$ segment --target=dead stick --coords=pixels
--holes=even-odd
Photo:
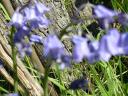
[[[6,79],[11,85],[14,85],[14,80],[13,79],[8,73],[5,68],[1,65],[0,66],[0,72]],[[18,88],[21,93],[25,93],[25,92],[22,86],[20,85],[18,85]]]
[[[2,0],[2,2],[8,13],[11,18],[12,14],[13,16],[14,10],[10,1],[11,0]]]

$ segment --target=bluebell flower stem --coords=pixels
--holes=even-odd
[[[13,62],[14,74],[14,90],[16,94],[18,91],[18,82],[17,69],[16,56],[16,51],[14,47],[12,49],[12,58]]]
[[[44,89],[44,96],[49,96],[48,93],[48,76],[50,71],[50,67],[48,66],[46,66],[44,79],[43,85]]]
[[[56,73],[58,77],[59,82],[63,87],[64,85],[61,78],[61,72],[59,68],[59,65],[58,64],[54,64],[56,65]],[[65,96],[65,91],[67,90],[60,90],[62,95]]]
[[[11,29],[11,33],[10,38],[11,42],[12,56],[13,65],[14,75],[13,74],[14,78],[14,92],[17,93],[18,93],[18,79],[17,72],[17,68],[16,55],[17,53],[15,48],[14,41],[13,39],[15,30],[13,26]]]

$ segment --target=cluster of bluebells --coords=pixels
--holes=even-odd
[[[43,28],[47,28],[50,23],[50,20],[47,19],[45,15],[45,13],[49,11],[50,9],[43,5],[42,3],[35,1],[33,6],[29,4],[29,5],[22,8],[18,8],[12,17],[10,24],[16,28],[16,31],[14,35],[14,42],[19,52],[21,57],[24,57],[26,55],[31,55],[32,51],[31,46],[33,43],[33,42],[43,44],[44,46],[43,50],[44,49],[43,53],[45,58],[52,60],[54,60],[61,65],[60,66],[61,69],[65,68],[65,66],[69,66],[70,61],[71,58],[69,54],[65,54],[64,50],[64,46],[57,36],[55,35],[49,35],[48,37],[44,38],[43,38],[40,36],[32,34],[31,31],[34,29],[42,27]],[[27,37],[29,39],[28,42],[26,41],[25,37]]]
[[[67,59],[67,61],[70,62],[69,60],[71,60],[77,63],[79,63],[83,61],[83,59],[87,59],[89,63],[93,63],[100,60],[105,61],[107,61],[106,62],[110,60],[111,56],[123,55],[127,55],[128,53],[127,49],[128,47],[127,38],[128,40],[128,33],[121,33],[115,28],[109,28],[108,26],[109,24],[118,21],[120,24],[125,25],[123,24],[127,25],[127,14],[125,14],[118,12],[110,10],[101,5],[96,5],[98,6],[94,6],[94,16],[99,20],[97,21],[102,21],[102,25],[105,27],[107,27],[106,33],[104,36],[103,35],[99,41],[96,41],[98,40],[93,41],[85,37],[80,36],[76,35],[73,36],[71,40],[73,44],[72,56],[69,57],[71,58],[72,59]],[[53,36],[49,36],[47,39],[44,49],[44,54],[53,59],[59,60],[63,60],[62,59],[64,52],[64,47],[62,43],[61,44],[58,38]],[[69,56],[67,57],[68,58]]]
[[[106,33],[104,36],[103,35],[99,41],[93,41],[89,39],[86,37],[75,35],[71,38],[71,40],[73,44],[72,54],[70,56],[69,54],[65,52],[65,49],[63,44],[56,35],[49,35],[45,38],[43,38],[37,35],[32,35],[31,32],[34,29],[41,27],[46,28],[50,23],[48,19],[46,18],[45,13],[49,11],[49,8],[48,8],[41,3],[35,1],[34,5],[29,6],[22,8],[18,8],[12,17],[10,24],[16,28],[16,31],[14,35],[14,42],[18,49],[18,50],[23,58],[26,54],[31,54],[32,50],[31,49],[31,42],[34,42],[43,44],[43,53],[44,57],[48,60],[53,60],[60,64],[60,68],[63,69],[66,67],[70,67],[72,61],[76,63],[79,63],[83,61],[83,59],[87,59],[89,63],[93,63],[100,60],[107,61],[111,58],[111,56],[123,55],[127,55],[128,53],[128,33],[121,33],[115,28],[109,28],[109,24],[110,24],[117,21],[124,26],[127,26],[128,20],[128,15],[118,12],[110,10],[101,5],[94,6],[93,8],[94,18],[96,18],[101,26],[106,29]],[[73,82],[72,81],[70,88],[72,89],[81,88],[85,87],[81,84],[89,82],[83,79],[81,79]],[[29,38],[30,42],[26,43],[25,37]],[[75,84],[77,85],[79,86],[75,86]]]
[[[96,18],[101,28],[106,29],[108,29],[110,24],[115,23],[113,22],[117,22],[124,26],[127,26],[128,24],[128,14],[127,14],[120,12],[115,11],[107,8],[101,5],[98,5],[93,7],[93,12],[94,18]]]
[[[53,60],[60,64],[60,68],[63,69],[66,67],[70,67],[71,61],[71,56],[67,53],[65,53],[64,45],[63,44],[56,35],[49,35],[48,37],[43,40],[44,50],[43,48],[43,53],[45,57],[51,59],[49,60]]]
[[[104,28],[108,28],[110,26],[108,25],[114,22],[114,17],[118,16],[118,12],[111,10],[108,9],[101,5],[96,5],[98,6],[94,6],[93,13],[95,17],[96,15],[97,20],[99,23],[100,27],[104,29]]]
[[[95,17],[99,24],[102,29],[107,29],[106,32],[107,33],[103,36],[101,38],[99,41],[93,41],[85,37],[80,36],[76,35],[72,37],[72,41],[74,45],[73,50],[72,57],[73,55],[73,60],[78,63],[82,62],[84,58],[88,60],[88,62],[93,63],[100,60],[105,61],[110,61],[108,60],[112,57],[110,56],[124,55],[128,55],[128,32],[124,33],[120,33],[116,28],[110,28],[110,24],[116,22],[120,23],[123,27],[126,27],[128,24],[128,15],[123,13],[118,12],[108,9],[101,5],[98,5],[93,7],[94,19]],[[77,89],[81,89],[86,90],[84,89],[88,90],[88,80],[84,79],[75,79],[70,85],[70,89],[76,90]],[[88,92],[87,90],[86,92]]]
[[[10,23],[12,25],[16,28],[16,32],[14,35],[14,41],[22,57],[26,54],[31,54],[32,50],[31,51],[31,42],[36,42],[39,43],[43,44],[44,47],[43,50],[44,57],[51,59],[49,60],[54,60],[58,63],[60,63],[61,69],[62,69],[67,66],[69,67],[71,62],[73,61],[77,63],[81,63],[83,59],[87,59],[90,63],[93,63],[100,60],[107,61],[111,58],[111,56],[128,54],[127,47],[128,49],[128,42],[127,44],[128,34],[126,33],[119,33],[117,29],[113,28],[107,30],[106,34],[98,41],[92,41],[87,38],[81,36],[75,35],[73,36],[71,40],[74,46],[73,45],[72,55],[65,53],[64,45],[63,44],[56,35],[50,35],[45,38],[43,38],[37,35],[33,35],[29,33],[35,28],[44,27],[42,28],[48,27],[49,23],[50,23],[48,19],[46,18],[45,13],[49,11],[49,8],[48,8],[41,3],[35,1],[35,4],[30,6],[30,5],[24,8],[18,8],[12,17],[12,19]],[[127,25],[128,18],[127,14],[125,14],[118,12],[110,10],[101,5],[98,5],[93,7],[94,18],[96,18],[102,25],[103,26],[108,28],[108,25],[116,21],[123,25]],[[31,37],[29,38],[30,42],[26,43],[25,38],[26,37]]]
[[[79,36],[73,36],[72,41],[74,45],[73,52],[73,58],[75,62],[82,62],[83,59],[87,59],[90,63],[93,63],[100,60],[107,61],[111,58],[111,56],[123,55],[127,55],[128,53],[128,42],[127,44],[128,37],[128,33],[122,33],[122,34],[115,28],[109,28],[109,25],[112,23],[117,22],[121,24],[123,26],[127,26],[128,24],[128,15],[120,12],[115,11],[108,9],[105,7],[101,5],[96,5],[98,6],[93,6],[93,15],[96,19],[101,27],[107,29],[106,32],[106,33],[104,36],[103,35],[99,41],[92,41],[87,38]]]
[[[24,6],[20,8],[17,8],[16,12],[13,15],[10,23],[8,23],[16,28],[16,31],[14,35],[14,42],[17,47],[19,52],[20,52],[21,57],[24,57],[26,53],[27,55],[31,54],[32,51],[31,46],[32,43],[30,42],[26,42],[26,41],[25,37],[29,38],[31,36],[31,32],[32,30],[40,27],[45,28],[49,25],[50,21],[46,18],[45,14],[48,10],[49,12],[49,8],[48,8],[41,3],[36,1],[34,1],[34,5],[30,4],[28,6]],[[34,34],[32,37],[33,38],[37,38]],[[42,39],[41,37],[40,39]]]
[[[128,53],[128,42],[127,44],[128,37],[128,33],[122,33],[122,34],[118,32],[118,30],[114,28],[110,29],[109,29],[107,33],[104,36],[103,35],[99,41],[91,41],[87,38],[78,36],[74,36],[72,39],[73,42],[75,46],[74,45],[73,52],[73,57],[75,61],[79,63],[79,62],[83,62],[81,61],[86,58],[90,63],[93,63],[100,60],[107,61],[111,58],[111,56],[123,55],[127,55]]]

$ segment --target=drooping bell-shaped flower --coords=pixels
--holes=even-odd
[[[60,40],[59,39],[56,35],[50,35],[44,39],[43,46],[44,44],[43,52],[45,57],[48,58],[55,60],[61,59],[61,57],[64,53],[64,47]]]
[[[18,10],[18,8],[15,13],[14,11],[14,13],[9,24],[15,26],[17,28],[22,27],[24,24],[24,20],[25,22],[24,17]]]
[[[22,57],[26,55],[23,54],[29,54],[31,52],[30,47],[31,49],[30,45],[31,46],[31,42],[35,42],[41,43],[43,42],[41,37],[35,36],[36,35],[29,36],[31,35],[30,32],[34,29],[39,28],[41,28],[39,27],[44,28],[48,27],[49,23],[50,23],[48,19],[46,18],[45,14],[48,10],[49,12],[49,8],[46,7],[46,6],[39,2],[35,1],[35,4],[31,5],[31,4],[28,6],[26,6],[22,8],[17,9],[13,16],[12,17],[11,22],[9,24],[14,26],[16,29],[16,31],[14,35],[14,42],[17,47],[17,48],[21,55],[22,53]],[[26,36],[30,41],[32,41],[26,43],[24,39],[25,39]],[[29,43],[30,43],[29,45],[28,43]],[[29,38],[30,37],[32,38]]]
[[[69,55],[62,55],[60,60],[61,61],[57,63],[60,63],[59,68],[63,70],[64,68],[71,67],[71,65],[72,57]]]
[[[96,5],[94,8],[94,14],[99,18],[109,18],[107,17],[112,18],[114,18],[112,17],[117,15],[117,12],[114,11],[107,8],[102,5]]]
[[[93,13],[94,11],[94,17],[96,17],[99,23],[99,24],[101,27],[101,28],[105,29],[103,28],[108,28],[109,26],[109,24],[113,23],[115,21],[114,17],[118,15],[118,12],[111,10],[107,8],[102,5],[96,5],[98,6],[94,6]]]
[[[19,53],[21,58],[22,58],[26,55],[30,56],[32,52],[31,45],[31,43],[26,43],[22,41],[23,42],[17,43],[15,44]]]
[[[43,44],[43,37],[42,37],[38,35],[31,35],[30,40],[32,42],[39,43]]]
[[[85,91],[89,90],[88,89],[88,85],[89,81],[83,78],[79,78],[81,79],[77,79],[72,82],[71,83],[69,87],[70,89],[75,90],[81,89]]]
[[[24,37],[29,35],[31,30],[27,27],[25,26],[21,26],[23,27],[18,28],[16,33],[14,35],[14,43],[21,42],[24,38]]]
[[[43,4],[39,2],[35,2],[35,9],[38,15],[39,14],[44,14],[44,13],[49,11],[50,9]]]
[[[6,95],[4,96],[21,96],[17,93],[10,93]]]
[[[122,54],[124,55],[128,55],[128,33],[127,32],[122,34],[119,42],[119,46]]]
[[[83,37],[78,36],[74,35],[76,36],[73,36],[72,41],[74,45],[73,50],[73,54],[72,52],[74,61],[79,63],[80,62],[89,54],[90,54],[89,48],[88,45],[88,39],[87,39]]]
[[[100,58],[99,57],[98,51],[99,47],[99,42],[97,41],[92,41],[88,44],[90,52],[87,56],[88,57],[86,57],[89,63],[93,63],[97,61],[99,61]]]
[[[119,50],[119,46],[120,34],[117,29],[110,29],[106,35],[105,36],[108,48],[108,50],[112,55],[116,55],[120,54]]]
[[[117,21],[124,26],[128,26],[128,14],[123,13],[119,13],[117,17]]]
[[[100,56],[101,60],[108,61],[109,60],[111,56],[121,55],[123,53],[123,49],[120,45],[121,35],[118,31],[117,29],[111,29],[106,33],[108,34],[106,34],[102,37],[100,41],[99,52],[98,52]]]
[[[100,60],[106,61],[110,61],[109,60],[111,57],[111,55],[108,50],[107,41],[105,37],[101,37],[103,38],[100,40],[99,50],[98,48],[98,53]]]

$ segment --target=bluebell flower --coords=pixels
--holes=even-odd
[[[120,54],[119,46],[119,42],[121,34],[119,33],[117,29],[113,28],[114,29],[110,29],[106,35],[107,44],[109,52],[113,55],[117,55]]]
[[[37,36],[34,35],[30,36],[31,35],[30,33],[33,29],[41,27],[42,28],[47,28],[50,23],[48,19],[46,18],[45,14],[48,10],[49,12],[49,8],[46,7],[46,6],[39,2],[35,1],[35,4],[34,4],[30,6],[30,5],[20,9],[21,8],[18,8],[12,17],[10,24],[11,25],[15,26],[16,30],[15,34],[14,35],[14,42],[17,47],[19,52],[21,55],[21,57],[25,56],[25,54],[31,54],[32,50],[31,49],[31,42],[35,42],[42,43],[43,41],[41,37]],[[29,40],[29,36],[30,38],[31,36],[29,44],[25,42],[25,38],[26,36]]]
[[[17,28],[22,27],[23,24],[24,26],[24,20],[25,22],[24,17],[21,13],[20,13],[18,9],[17,9],[15,13],[14,11],[14,13],[9,24],[10,25],[12,25],[16,27]]]
[[[48,37],[44,39],[43,46],[44,44],[43,53],[46,58],[49,58],[53,60],[57,60],[61,58],[61,57],[64,53],[64,46],[57,36],[55,35],[49,35]]]
[[[110,59],[112,55],[109,53],[106,39],[105,37],[102,37],[102,40],[101,38],[98,50],[98,55],[100,59],[101,60],[105,61],[109,61],[109,59]]]
[[[42,37],[38,35],[34,35],[32,34],[30,38],[31,43],[32,42],[39,43],[43,44],[43,37]]]
[[[120,54],[119,46],[119,42],[121,34],[119,33],[117,29],[110,29],[107,34],[102,37],[106,40],[106,42],[107,48],[110,54],[111,53],[112,55],[116,55]],[[101,40],[102,42],[102,39]]]
[[[109,18],[107,17],[112,18],[117,15],[117,12],[116,12],[105,7],[101,5],[96,5],[94,8],[94,14],[99,18]]]
[[[120,53],[124,55],[128,55],[128,33],[125,33],[121,34],[121,37],[119,43]]]
[[[117,17],[117,21],[124,26],[127,26],[128,24],[128,14],[123,13],[119,13]]]
[[[17,93],[10,93],[6,95],[4,96],[21,96]]]
[[[118,15],[118,12],[110,10],[111,9],[108,9],[105,7],[101,5],[96,5],[98,6],[94,6],[94,10],[92,11],[94,11],[94,15],[97,19],[102,29],[103,28],[107,28],[110,26],[108,25],[112,23],[116,20],[113,18]]]
[[[119,45],[120,37],[121,36],[117,29],[110,29],[107,33],[106,35],[105,35],[101,38],[98,52],[101,60],[108,61],[109,61],[110,57],[111,59],[112,54],[113,56],[122,54],[122,49]]]
[[[88,80],[87,80],[83,78],[79,79],[77,79],[72,82],[71,83],[69,87],[70,89],[75,90],[82,89],[86,91],[88,88]]]
[[[49,11],[51,9],[48,8],[43,4],[39,2],[35,2],[35,6],[36,12],[39,12],[36,14],[43,14]]]
[[[107,61],[112,57],[110,56],[120,55],[124,53],[122,52],[126,53],[126,51],[125,51],[128,47],[127,48],[128,43],[126,43],[126,39],[128,39],[128,35],[124,34],[125,35],[121,35],[118,31],[118,30],[113,28],[113,29],[108,30],[108,32],[103,36],[99,42],[97,41],[90,41],[86,38],[81,37],[79,36],[75,36],[72,38],[72,42],[74,43],[73,51],[72,56],[73,54],[73,60],[78,63],[81,62],[82,62],[83,59],[87,59],[89,63],[93,63],[100,60]],[[122,42],[121,44],[119,43]]]
[[[94,63],[94,62],[99,60],[99,57],[97,52],[99,47],[99,42],[97,41],[91,42],[93,41],[88,42],[90,41],[86,38],[78,36],[74,36],[72,39],[73,44],[74,43],[73,51],[72,55],[73,53],[73,60],[78,63],[81,62],[82,62],[83,59],[87,59],[89,63]]]
[[[23,42],[17,43],[15,44],[19,53],[21,58],[22,58],[26,55],[30,56],[32,52],[31,45],[31,43],[26,43],[22,41]]]
[[[0,70],[2,68],[4,63],[3,62],[0,58]]]
[[[49,24],[50,22],[46,17],[44,13],[47,11],[48,11],[48,9],[46,10],[46,7],[43,6],[45,5],[41,4],[43,7],[41,8],[37,8],[38,3],[37,5],[33,6],[29,8],[29,7],[24,9],[24,12],[23,10],[25,17],[25,18],[29,24],[29,26],[33,29],[34,28],[45,27],[46,28]],[[41,11],[40,13],[41,10],[42,8],[42,13]],[[44,8],[45,8],[44,10],[43,8]]]
[[[41,16],[40,15],[38,22],[39,22],[38,26],[41,28],[47,28],[50,23],[51,23],[50,20],[47,19],[45,15]]]
[[[60,69],[62,69],[63,71],[64,68],[71,67],[71,65],[72,57],[69,55],[62,55],[60,61],[58,62],[59,64]]]
[[[88,43],[90,53],[86,56],[88,57],[86,57],[89,63],[93,63],[97,61],[99,61],[100,58],[99,57],[98,51],[99,47],[99,42],[97,41],[90,41],[89,45]]]
[[[90,51],[88,45],[88,39],[87,39],[83,37],[78,36],[74,35],[76,36],[73,36],[72,41],[74,45],[73,50],[73,54],[72,52],[74,61],[79,63],[80,62],[89,54],[90,54]]]
[[[28,23],[30,28],[33,29],[33,28],[37,28],[38,26],[38,17],[36,13],[34,8],[33,7],[31,8],[25,8],[24,11],[24,16],[26,20],[26,23]]]
[[[24,26],[23,26],[19,28],[17,28],[17,31],[14,35],[14,43],[21,42],[24,38],[25,36],[29,36],[30,35],[30,31],[31,31],[28,27]]]

